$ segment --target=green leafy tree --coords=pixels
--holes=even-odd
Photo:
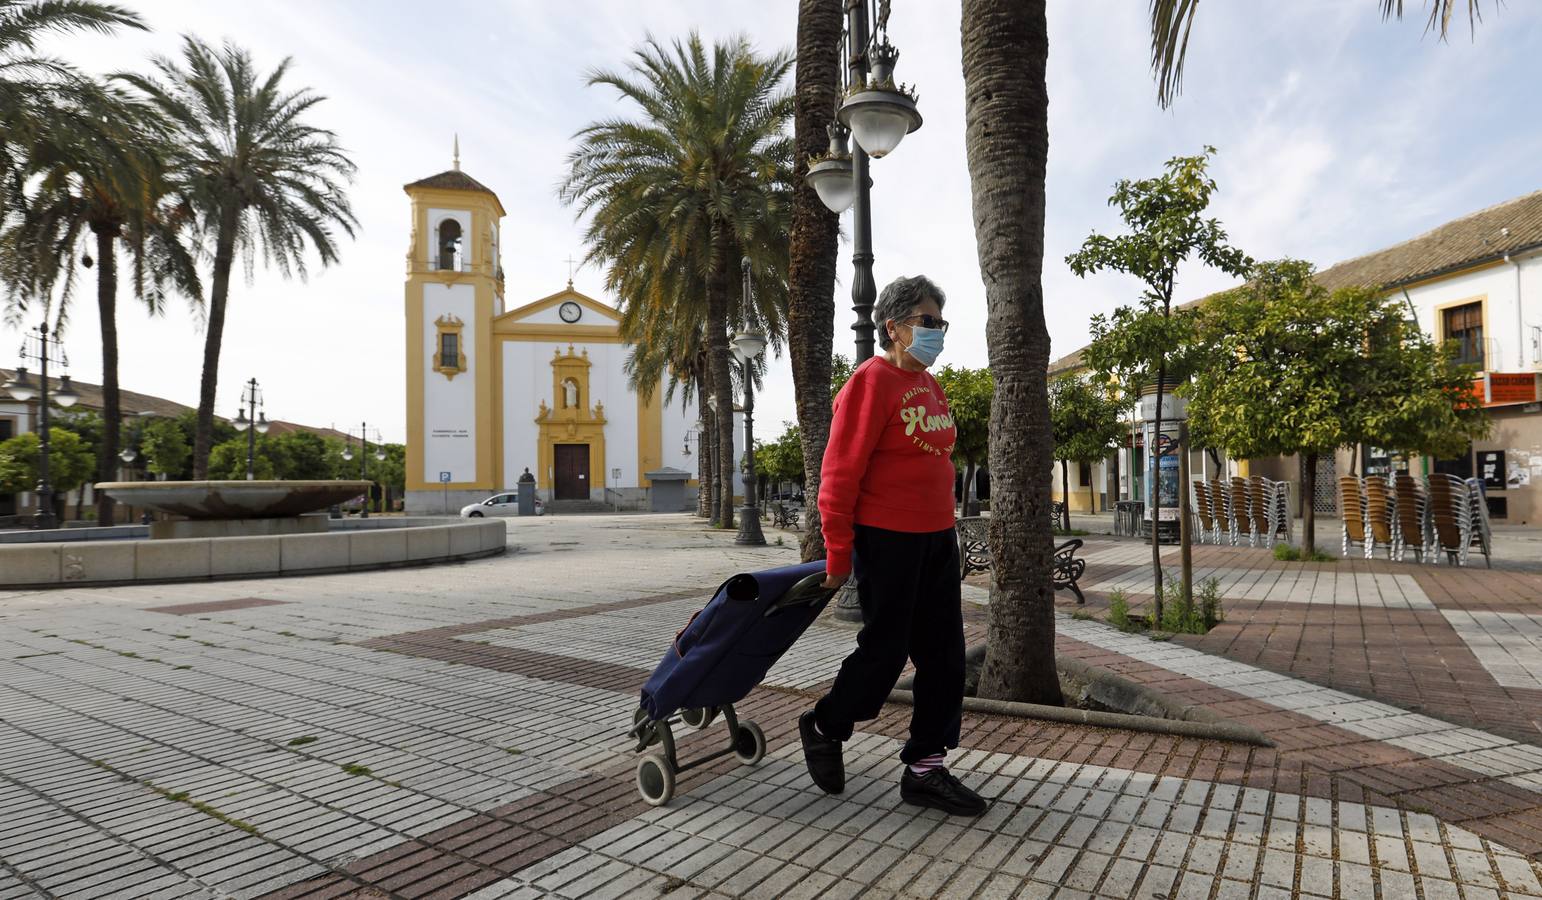
[[[260,439],[261,454],[270,460],[276,477],[285,480],[327,480],[340,477],[344,472],[357,472],[357,459],[347,465],[342,462],[340,446],[313,433],[305,431],[294,431]]]
[[[642,113],[635,119],[613,118],[581,129],[559,196],[589,218],[587,258],[606,265],[606,285],[621,301],[624,317],[676,321],[651,333],[629,332],[634,344],[669,336],[704,344],[708,394],[727,399],[733,396],[728,336],[731,325],[753,316],[738,294],[741,259],[749,259],[756,290],[754,315],[776,345],[784,334],[793,147],[787,128],[793,113],[793,100],[783,83],[793,61],[786,52],[760,57],[743,36],[707,49],[695,33],[668,48],[651,39],[638,49],[628,72],[592,71],[588,83],[611,87]],[[733,519],[732,477],[736,466],[732,415],[714,416],[717,479],[721,485],[716,525],[730,527]],[[692,347],[675,352],[649,351],[658,373],[688,357]]]
[[[1303,497],[1313,496],[1318,458],[1343,446],[1365,443],[1412,451],[1442,452],[1461,447],[1487,431],[1487,418],[1470,395],[1472,372],[1452,365],[1447,349],[1432,346],[1402,315],[1402,310],[1370,288],[1345,288],[1331,293],[1313,279],[1313,266],[1303,260],[1285,260],[1261,264],[1248,284],[1210,299],[1204,308],[1202,337],[1217,363],[1196,373],[1191,386],[1190,420],[1195,438],[1239,458],[1294,454],[1303,457]],[[1311,554],[1316,546],[1313,504],[1303,503],[1302,553]]]
[[[82,447],[95,458],[99,459],[107,428],[101,415],[91,410],[73,409],[55,414],[51,427],[61,428],[78,435]],[[83,479],[76,497],[74,518],[79,521],[84,515],[85,486],[94,481],[116,481],[117,465],[120,461],[115,454],[113,468],[103,477],[100,469]]]
[[[54,491],[56,510],[61,516],[68,491],[82,489],[94,470],[95,460],[91,449],[79,435],[62,427],[50,427],[49,481]],[[0,443],[0,493],[34,492],[39,480],[40,442],[36,432],[27,432]]]
[[[163,478],[180,478],[187,468],[191,457],[191,450],[186,431],[175,419],[158,418],[145,425],[140,436],[140,452],[144,460],[147,471]]]
[[[308,275],[307,256],[313,250],[324,267],[339,258],[338,230],[351,237],[357,224],[343,187],[356,170],[331,131],[311,125],[306,118],[323,98],[307,89],[287,90],[283,82],[291,62],[286,59],[264,76],[246,51],[230,43],[216,51],[195,37],[184,38],[181,64],[163,56],[153,61],[157,76],[121,75],[159,115],[172,191],[194,216],[196,231],[212,264],[203,364],[193,458],[194,478],[205,477],[215,439],[214,416],[220,355],[231,276],[238,251],[248,260],[248,272],[256,259],[276,266],[282,274]]]
[[[978,514],[977,499],[971,496],[979,467],[986,462],[989,450],[990,410],[994,392],[994,381],[989,370],[944,366],[934,374],[945,393],[957,434],[953,455],[954,466],[962,468],[964,491],[962,502],[964,515]]]
[[[1163,174],[1154,178],[1118,181],[1108,203],[1117,208],[1129,232],[1116,238],[1094,233],[1065,261],[1079,278],[1106,270],[1132,275],[1145,285],[1138,309],[1122,308],[1112,321],[1100,316],[1093,319],[1094,348],[1089,350],[1088,363],[1096,370],[1130,371],[1147,375],[1155,390],[1154,434],[1162,435],[1162,400],[1169,385],[1178,383],[1181,365],[1169,370],[1169,358],[1180,350],[1184,322],[1170,322],[1178,268],[1191,258],[1236,277],[1246,276],[1253,261],[1230,243],[1218,220],[1204,216],[1217,186],[1206,170],[1215,148],[1206,146],[1200,155],[1169,159]],[[1128,329],[1126,337],[1114,345],[1130,354],[1103,356],[1097,341],[1119,323]],[[1156,612],[1159,619],[1163,586],[1159,544],[1153,532],[1152,557]],[[1153,491],[1152,529],[1160,518],[1160,495]]]
[[[229,439],[212,448],[206,477],[210,480],[245,480],[247,471],[248,440],[244,435]],[[253,455],[253,473],[256,480],[268,480],[278,477],[274,458],[265,452],[267,437],[258,437],[257,450]]]
[[[786,421],[782,434],[773,442],[768,444],[757,441],[756,458],[757,476],[763,479],[763,486],[792,482],[803,485],[805,477],[800,426]]]
[[[1092,464],[1106,458],[1128,430],[1121,416],[1126,408],[1115,390],[1077,374],[1067,374],[1052,380],[1049,386],[1050,412],[1055,443],[1054,458],[1060,462],[1062,481],[1062,496],[1066,502],[1062,510],[1062,528],[1070,531],[1068,464],[1072,462]],[[1088,485],[1089,495],[1094,492],[1093,485]],[[1089,496],[1089,510],[1093,505]]]

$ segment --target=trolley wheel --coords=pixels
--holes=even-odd
[[[711,720],[712,708],[682,708],[680,715],[684,724],[698,730],[706,727]]]
[[[674,770],[666,759],[656,754],[651,754],[639,760],[636,771],[636,782],[641,795],[645,802],[653,806],[662,806],[668,803],[674,794],[676,785]]]
[[[755,765],[764,758],[767,747],[765,736],[759,726],[751,721],[741,720],[734,741],[734,752],[737,759],[744,765]]]

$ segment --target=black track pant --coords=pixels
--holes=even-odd
[[[816,722],[821,733],[844,741],[850,738],[855,723],[876,718],[909,657],[916,667],[910,736],[900,756],[906,764],[958,746],[964,682],[964,641],[962,628],[959,553],[954,529],[928,533],[907,533],[856,525],[853,563],[863,620],[856,650],[846,658],[829,693],[816,704]]]

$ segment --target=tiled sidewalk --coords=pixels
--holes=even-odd
[[[1060,619],[1061,647],[1258,726],[1277,741],[1274,749],[968,714],[951,766],[997,802],[979,821],[952,820],[898,803],[896,753],[909,710],[890,706],[848,746],[849,790],[837,799],[817,792],[802,769],[793,724],[854,639],[850,628],[819,622],[740,708],[765,729],[772,752],[755,768],[722,761],[683,777],[677,799],[664,810],[643,805],[631,780],[635,758],[626,737],[638,685],[701,597],[728,573],[792,562],[791,547],[744,550],[678,516],[511,522],[515,554],[465,565],[370,575],[0,595],[0,890],[0,897],[427,897],[881,896],[1004,897],[1542,897],[1542,798],[1530,745],[1365,699],[1194,647],[1132,639],[1092,622]],[[1120,575],[1129,546],[1098,547],[1087,581]],[[720,725],[686,739],[686,754],[722,739]],[[981,592],[969,590],[969,631],[982,629]],[[1525,642],[1504,645],[1522,668],[1535,662]],[[1444,599],[1420,581],[1438,615]]]

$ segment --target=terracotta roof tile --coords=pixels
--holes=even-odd
[[[473,191],[496,195],[492,190],[458,169],[452,169],[405,185],[405,189],[420,188]]]

